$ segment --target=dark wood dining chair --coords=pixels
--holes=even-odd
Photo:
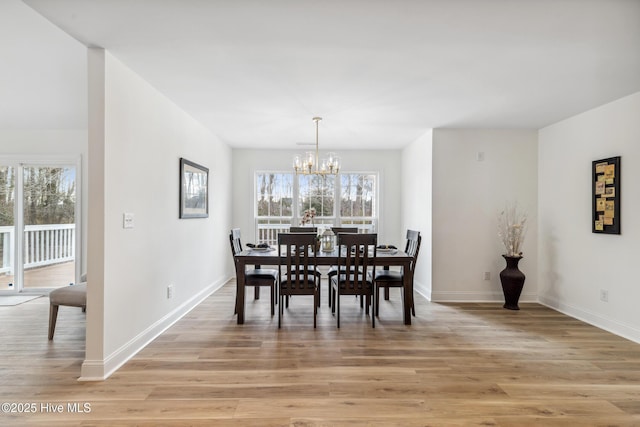
[[[411,293],[410,297],[412,314],[415,316],[415,308],[413,290],[413,277],[421,243],[421,236],[419,231],[411,230],[407,230],[405,251],[412,259],[410,266],[410,271],[403,271],[391,270],[387,267],[376,271],[375,278],[375,283],[376,305],[375,303],[376,316],[379,316],[379,294],[380,288],[384,288],[384,296],[385,300],[389,300],[389,288],[395,287],[404,290],[404,274],[410,275],[411,289]],[[402,294],[403,309],[404,314],[404,294]]]
[[[331,306],[332,302],[332,294],[331,279],[337,274],[338,270],[338,265],[330,266],[327,274],[328,278],[329,285],[328,290],[328,305]],[[331,227],[332,230],[337,239],[338,234],[343,233],[350,233],[354,234],[358,233],[358,227]]]
[[[254,298],[259,300],[259,289],[264,286],[269,287],[270,291],[271,315],[275,315],[275,306],[277,299],[277,289],[278,271],[274,269],[265,269],[258,265],[255,265],[254,268],[249,268],[245,269],[245,279],[244,283],[237,283],[236,285],[242,288],[243,293],[246,286],[254,286]],[[235,259],[235,255],[243,250],[241,239],[240,229],[236,228],[231,230],[229,237],[232,254],[234,260],[234,264],[236,268],[236,277],[238,277],[237,271],[238,265]],[[236,297],[234,314],[238,312],[237,299]]]
[[[331,279],[332,295],[332,312],[336,314],[337,320],[337,327],[340,328],[340,300],[342,295],[351,295],[360,296],[366,298],[365,313],[369,315],[369,306],[375,303],[373,278],[375,274],[375,266],[377,239],[377,234],[360,234],[340,233],[338,237],[338,245],[341,251],[338,260],[339,273],[335,274]],[[372,307],[371,311],[372,327],[375,328],[375,318]]]
[[[280,329],[284,310],[284,298],[295,295],[312,295],[314,299],[313,307],[314,315],[314,329],[317,325],[317,313],[319,302],[319,296],[320,278],[316,275],[317,263],[317,253],[315,249],[316,235],[311,233],[279,233],[278,238],[278,247],[281,252],[279,267],[279,297],[280,301],[278,321],[278,325]]]
[[[296,226],[292,226],[289,230],[290,233],[312,233],[317,236],[318,228],[319,227]],[[316,275],[318,276],[319,280],[321,280],[322,274],[323,273],[319,270],[314,270]],[[288,303],[289,301],[287,297],[286,302],[288,308]],[[321,295],[321,287],[319,291]]]

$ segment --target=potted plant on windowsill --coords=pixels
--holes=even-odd
[[[519,310],[518,302],[525,282],[525,275],[519,270],[518,265],[523,256],[521,250],[527,230],[527,217],[526,213],[519,209],[517,203],[507,205],[503,211],[498,215],[498,235],[504,245],[506,252],[502,255],[506,262],[506,268],[500,272],[500,277],[505,301],[504,308],[514,310]]]

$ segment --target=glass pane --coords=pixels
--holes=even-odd
[[[15,288],[14,283],[14,256],[13,252],[15,243],[14,228],[15,185],[15,172],[13,168],[8,166],[0,166],[0,258],[1,262],[0,267],[0,290],[10,290]]]
[[[75,274],[75,206],[76,200],[75,169],[62,167],[36,167],[24,167],[24,252],[24,288],[47,288],[64,286],[74,282]]]
[[[375,215],[375,175],[365,174],[341,174],[341,216],[348,217],[370,217]]]
[[[316,213],[316,218],[329,217],[334,217],[334,212],[335,200],[334,196],[335,188],[335,177],[333,176],[301,175],[299,178],[299,201],[300,215],[302,216],[306,210],[315,209]]]
[[[287,217],[291,218],[293,214],[292,210],[293,200],[293,174],[265,173],[256,173],[256,211],[258,217]]]

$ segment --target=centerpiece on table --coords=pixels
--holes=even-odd
[[[303,213],[303,217],[301,219],[300,225],[303,226],[310,224],[314,227],[314,219],[316,215],[316,209],[314,208],[308,208],[310,209],[306,209]],[[319,233],[317,237],[316,235],[316,250],[320,250],[320,242],[321,236]]]
[[[508,204],[502,212],[498,215],[498,235],[504,245],[506,252],[503,256],[507,264],[505,269],[499,273],[505,300],[504,308],[514,310],[519,310],[518,302],[525,282],[525,275],[519,270],[518,265],[523,256],[521,250],[527,230],[527,215],[518,207],[517,203]]]
[[[300,225],[303,226],[310,223],[312,225],[314,225],[314,220],[316,213],[316,209],[314,208],[309,208],[304,211],[303,214]]]

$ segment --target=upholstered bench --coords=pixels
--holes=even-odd
[[[49,330],[47,339],[52,340],[54,334],[59,305],[68,306],[81,307],[84,311],[86,308],[86,294],[87,286],[86,281],[75,285],[71,285],[56,289],[50,292],[49,296],[50,302]]]

